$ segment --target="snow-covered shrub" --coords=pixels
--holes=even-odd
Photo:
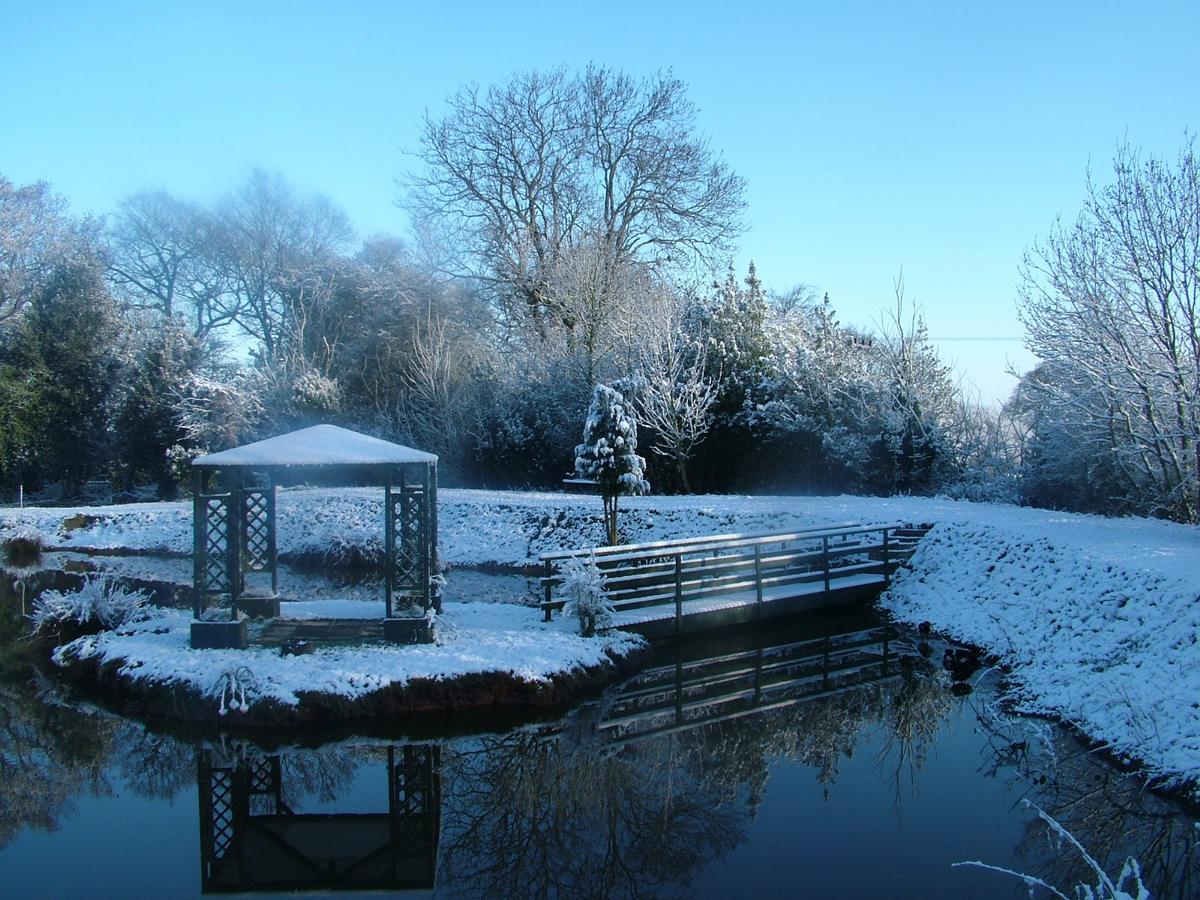
[[[210,689],[209,694],[218,698],[218,714],[224,716],[229,711],[244,712],[248,710],[253,695],[259,691],[258,677],[245,665],[228,669],[219,676]]]
[[[166,461],[166,468],[170,477],[177,483],[186,485],[190,476],[192,461],[205,452],[197,448],[186,447],[180,444],[174,444],[165,451]]]
[[[39,560],[44,547],[40,533],[31,528],[23,527],[10,534],[3,542],[3,549],[4,561],[7,566],[18,568],[24,568],[35,565]]]
[[[567,599],[563,609],[564,614],[578,618],[580,634],[585,637],[593,637],[597,631],[612,627],[615,610],[606,595],[605,580],[595,562],[594,556],[587,559],[573,558],[565,560],[561,567],[561,588]]]
[[[316,371],[306,370],[297,374],[292,384],[292,401],[297,407],[309,411],[321,413],[335,413],[339,411],[341,403],[339,386],[336,380],[327,377]]]
[[[66,630],[83,632],[98,630],[111,630],[147,619],[151,598],[145,592],[129,589],[108,578],[88,578],[78,591],[68,592],[47,590],[34,600],[31,618],[35,632],[42,634],[62,633]]]

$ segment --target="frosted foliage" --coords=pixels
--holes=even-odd
[[[310,410],[329,413],[337,412],[340,408],[340,390],[338,382],[314,371],[306,371],[297,375],[292,386],[292,400],[297,406]]]
[[[218,698],[218,715],[225,716],[230,711],[245,713],[260,690],[257,676],[245,665],[230,668],[220,674],[209,690],[209,695]]]
[[[92,578],[87,580],[79,590],[73,592],[45,591],[34,602],[31,617],[35,631],[54,630],[66,624],[85,625],[95,623],[106,629],[113,629],[144,620],[147,616],[151,598],[144,592],[128,589],[109,579]]]
[[[575,469],[579,476],[595,480],[605,496],[626,495],[641,495],[649,492],[650,485],[645,479],[645,459],[637,454],[637,423],[621,393],[605,385],[597,385],[594,390],[583,434],[583,442],[575,447]]]
[[[1083,881],[1075,886],[1072,894],[1068,895],[1040,878],[1009,869],[977,861],[968,861],[952,864],[956,866],[972,866],[1014,876],[1025,884],[1032,897],[1036,887],[1061,900],[1150,900],[1151,894],[1142,881],[1140,865],[1135,857],[1127,857],[1116,879],[1109,876],[1101,865],[1069,830],[1043,810],[1025,799],[1024,804],[1037,812],[1038,816],[1048,827],[1052,841],[1060,852],[1064,852],[1064,844],[1080,856],[1096,878],[1094,886]]]
[[[581,636],[592,637],[597,631],[611,627],[613,623],[614,608],[606,596],[604,579],[594,561],[594,556],[587,559],[569,558],[561,565],[562,593],[568,598],[563,610],[565,615],[578,618]]]

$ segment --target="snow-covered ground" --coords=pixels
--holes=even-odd
[[[1157,776],[1200,780],[1200,532],[1191,527],[1147,519],[1114,519],[931,498],[637,497],[622,501],[621,526],[625,540],[638,541],[735,532],[750,533],[857,522],[936,522],[912,561],[912,572],[902,572],[881,603],[900,619],[912,622],[928,620],[940,631],[999,651],[1012,668],[1014,696],[1023,710],[1060,715],[1120,755],[1140,760]],[[576,495],[443,490],[439,498],[440,540],[444,559],[453,566],[531,566],[541,552],[594,545],[603,541],[599,498]],[[191,540],[191,505],[161,503],[103,508],[0,511],[0,538],[18,529],[38,531],[49,544],[66,548],[120,548],[188,554]],[[381,541],[381,492],[359,489],[280,492],[279,545],[283,553],[317,553],[349,547],[379,548]],[[91,517],[80,527],[64,532],[62,522],[76,512]]]
[[[55,650],[56,662],[64,657],[120,663],[120,673],[132,680],[192,688],[228,710],[231,701],[273,699],[290,706],[297,703],[300,691],[321,692],[354,700],[391,685],[403,685],[414,679],[450,679],[462,675],[502,672],[528,682],[546,682],[553,676],[610,662],[608,651],[623,655],[641,644],[641,639],[621,632],[590,639],[581,638],[566,619],[544,624],[539,609],[499,603],[446,603],[436,626],[436,643],[415,645],[371,644],[347,647],[324,647],[306,655],[282,656],[277,649],[217,650],[191,651],[189,641],[190,613],[160,608],[146,621],[78,639]],[[368,609],[378,618],[382,614],[377,605],[353,601],[322,601],[295,604],[296,617],[331,616],[365,617]]]

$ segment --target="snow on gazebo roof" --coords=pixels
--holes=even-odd
[[[192,466],[219,468],[248,467],[333,466],[417,464],[434,464],[439,460],[436,455],[324,423],[227,450],[202,456],[193,461]]]

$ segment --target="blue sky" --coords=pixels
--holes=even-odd
[[[127,194],[150,187],[205,201],[235,186],[254,165],[280,171],[299,189],[326,193],[349,213],[359,232],[404,232],[407,222],[395,205],[395,179],[410,165],[420,119],[465,81],[495,82],[515,70],[599,62],[640,76],[667,67],[688,84],[702,130],[748,183],[749,223],[738,264],[754,259],[767,286],[781,290],[803,281],[829,293],[844,321],[869,327],[891,301],[893,279],[903,267],[908,296],[922,305],[934,338],[1020,337],[1014,306],[1021,253],[1061,215],[1073,219],[1083,199],[1088,164],[1102,181],[1119,141],[1172,159],[1196,121],[1200,84],[1194,39],[1200,31],[1200,3],[622,3],[240,3],[0,2],[0,174],[18,183],[47,179],[81,212],[108,212]],[[1003,399],[1015,382],[1002,374],[1006,359],[1026,368],[1032,360],[1017,341],[948,341],[938,344],[988,399]]]

